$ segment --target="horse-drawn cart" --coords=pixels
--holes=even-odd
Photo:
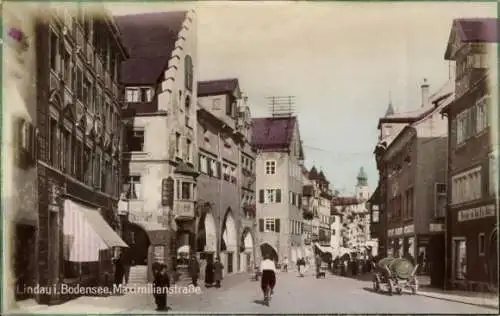
[[[411,289],[412,294],[416,294],[418,290],[418,281],[416,275],[418,265],[414,266],[411,262],[406,259],[400,258],[384,258],[374,265],[373,287],[376,292],[382,291],[383,287],[391,295],[394,293],[401,295],[404,289]]]

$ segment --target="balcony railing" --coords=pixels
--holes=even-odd
[[[176,200],[174,204],[174,214],[178,219],[182,219],[189,220],[194,218],[195,214],[194,201],[188,201]]]

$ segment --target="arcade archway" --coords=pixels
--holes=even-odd
[[[225,264],[227,273],[232,273],[234,270],[235,261],[236,259],[235,254],[238,254],[237,250],[238,239],[235,220],[234,220],[231,209],[229,207],[224,217],[223,226],[221,237],[221,252],[225,252],[225,258],[221,258],[222,262],[227,264]]]
[[[271,259],[277,262],[278,260],[278,254],[276,250],[273,246],[268,243],[264,243],[260,245],[260,249],[262,257],[264,257],[266,254],[270,256]]]
[[[133,265],[147,265],[148,257],[148,249],[151,244],[150,239],[145,229],[138,224],[129,221],[128,226],[128,236],[125,238],[127,243],[130,247],[131,258]]]
[[[214,218],[210,211],[206,211],[200,219],[198,226],[198,234],[197,251],[204,253],[212,254],[216,253],[217,249],[217,234],[216,223]]]
[[[247,227],[243,231],[241,236],[240,245],[240,260],[241,266],[240,271],[251,271],[255,259],[254,252],[254,238],[251,229]]]

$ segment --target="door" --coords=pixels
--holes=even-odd
[[[228,273],[232,273],[233,271],[233,252],[228,252],[227,255],[227,269]]]
[[[429,262],[428,261],[431,282],[431,286],[439,288],[444,288],[445,278],[444,280],[445,270],[445,256],[442,255],[445,253],[445,239],[444,234],[430,236],[430,240],[427,251]]]
[[[497,231],[495,231],[492,236],[490,240],[488,258],[489,262],[490,278],[490,286],[494,288],[494,289],[498,289],[498,271],[499,267],[498,262],[498,252],[497,235]]]
[[[23,225],[17,224],[15,230],[14,276],[16,279],[16,284],[15,299],[20,300],[27,299],[32,297],[31,291],[26,291],[21,289],[33,288],[35,283],[35,260],[34,256],[35,252],[35,236],[36,234],[35,227],[27,225]]]

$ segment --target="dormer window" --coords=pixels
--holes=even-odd
[[[130,88],[126,88],[126,102],[134,103],[143,102],[141,103],[151,102],[153,98],[153,89],[150,87],[142,87],[132,88],[128,87]]]

